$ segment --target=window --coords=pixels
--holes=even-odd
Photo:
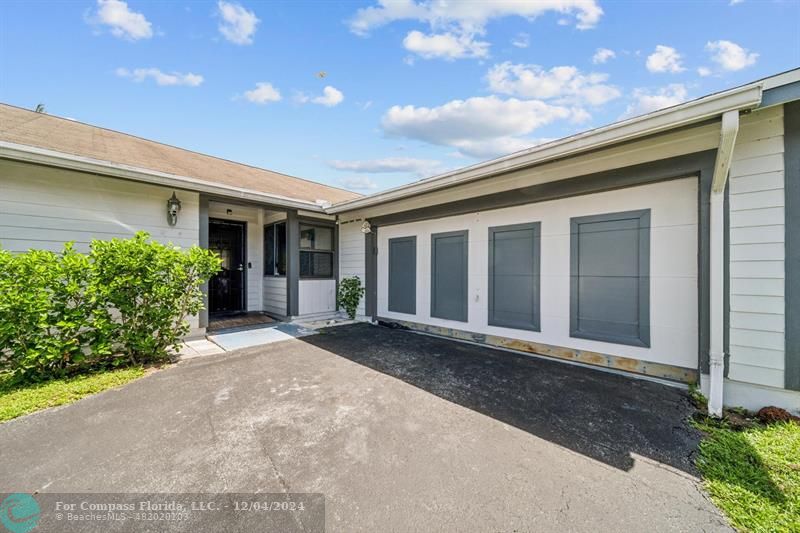
[[[264,237],[265,260],[264,275],[271,275],[286,276],[286,222],[281,222],[274,224],[265,226]]]
[[[466,322],[468,317],[467,299],[468,277],[468,231],[461,231],[435,234],[431,235],[431,316],[441,318]]]
[[[571,219],[571,275],[570,336],[628,345],[650,347],[649,279],[650,209],[627,212],[583,217]]]
[[[488,310],[488,325],[540,331],[540,234],[541,224],[533,223],[489,228],[488,271],[489,275]]]
[[[389,239],[389,262],[388,285],[388,310],[394,312],[416,314],[416,236]]]
[[[315,278],[328,279],[333,278],[334,246],[334,228],[326,226],[316,226],[305,224],[300,224],[300,278]]]

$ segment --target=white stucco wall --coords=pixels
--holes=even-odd
[[[378,311],[380,316],[579,349],[589,350],[694,369],[698,366],[697,267],[697,178],[688,178],[596,194],[408,224],[380,227],[378,235]],[[651,208],[650,282],[651,348],[646,348],[569,337],[570,297],[570,217]],[[487,325],[488,255],[488,227],[541,221],[541,332],[533,332]],[[430,317],[430,234],[435,233],[469,229],[468,323]],[[388,238],[417,236],[417,274],[416,315],[388,312]]]

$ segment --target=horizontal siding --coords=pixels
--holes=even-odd
[[[730,323],[732,328],[770,332],[776,332],[783,333],[785,330],[785,321],[783,316],[779,314],[759,313],[760,312],[746,311],[740,312],[732,311],[730,315]]]
[[[0,247],[13,252],[22,252],[32,249],[62,251],[65,242],[73,241],[78,251],[87,252],[92,240],[109,240],[115,238],[128,238],[138,231],[147,231],[155,240],[183,247],[197,245],[199,237],[199,194],[179,190],[177,195],[182,204],[176,226],[169,226],[166,217],[166,201],[173,194],[173,189],[60,169],[4,160],[0,160]],[[193,329],[198,327],[198,317],[189,317],[189,323]]]
[[[263,311],[270,313],[283,316],[287,315],[287,289],[285,277],[269,276],[263,277]]]
[[[728,378],[734,380],[749,383],[753,383],[778,388],[784,388],[784,375],[783,366],[779,369],[768,368],[761,361],[763,356],[757,355],[750,355],[750,353],[742,350],[743,356],[746,354],[748,359],[759,361],[756,365],[748,365],[732,361],[730,363]],[[783,351],[776,354],[782,356]],[[744,359],[745,357],[741,357],[738,359]]]
[[[87,252],[92,239],[128,238],[138,231],[147,231],[157,240],[185,247],[197,244],[199,236],[199,197],[196,193],[178,192],[182,207],[176,227],[170,226],[166,219],[166,200],[172,195],[173,189],[59,169],[0,160],[0,246],[15,253],[33,248],[60,251],[66,241],[74,241],[78,250]]]
[[[750,208],[742,210],[731,210],[730,215],[730,227],[735,228],[748,227],[753,228],[757,227],[778,225],[783,226],[784,222],[784,210],[782,206],[776,207],[768,206],[757,208]]]
[[[730,226],[730,356],[729,377],[734,380],[783,388],[785,311],[784,288],[785,266],[784,222],[785,218],[784,208],[783,127],[782,107],[778,106],[743,116],[731,167],[729,188]]]
[[[778,279],[766,278],[762,279],[750,278],[736,278],[731,280],[731,295],[762,296],[784,296],[785,289],[783,279]]]
[[[782,297],[757,295],[757,296],[748,295],[748,296],[732,294],[730,300],[731,311],[768,313],[782,315],[784,306],[784,298]]]
[[[746,193],[779,189],[783,191],[784,185],[784,175],[783,171],[778,171],[774,172],[766,172],[761,174],[736,177],[731,178],[732,189],[736,189],[736,196]]]
[[[262,281],[262,307],[263,311],[273,314],[283,316],[287,316],[287,293],[286,278],[282,277],[265,275]],[[268,225],[285,220],[287,216],[286,212],[280,211],[263,211],[263,224]]]
[[[339,231],[339,272],[340,280],[346,277],[358,276],[364,285],[366,280],[365,271],[365,239],[364,235],[361,231],[361,221],[354,222],[344,223],[340,224]],[[362,297],[357,310],[357,314],[362,316],[365,315],[365,301]]]
[[[784,226],[782,223],[778,225],[754,226],[756,227],[748,226],[737,228],[731,227],[730,232],[730,240],[731,244],[748,244],[771,243],[780,242],[784,237]]]

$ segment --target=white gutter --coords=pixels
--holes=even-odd
[[[762,89],[760,83],[746,86],[711,95],[666,109],[592,130],[483,163],[478,164],[365,197],[338,203],[327,209],[327,213],[339,213],[358,209],[481,179],[494,175],[574,155],[583,152],[718,117],[726,112],[754,108],[760,104]]]
[[[724,274],[725,270],[724,259],[725,255],[724,232],[724,193],[739,127],[739,111],[729,111],[723,115],[720,136],[711,187],[710,208],[710,311],[709,386],[708,411],[711,416],[721,417],[723,413],[724,357]]]
[[[238,187],[224,185],[188,177],[106,161],[4,141],[0,141],[0,158],[69,169],[88,173],[97,174],[197,192],[206,193],[227,198],[252,201],[293,209],[300,209],[317,212],[324,212],[323,207],[314,202],[304,201]]]

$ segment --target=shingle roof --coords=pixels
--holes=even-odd
[[[360,197],[355,193],[279,173],[230,161],[67,119],[28,110],[0,103],[0,141],[32,146],[89,158],[187,177],[214,183],[248,189],[259,192],[313,202],[320,200],[335,203]]]

